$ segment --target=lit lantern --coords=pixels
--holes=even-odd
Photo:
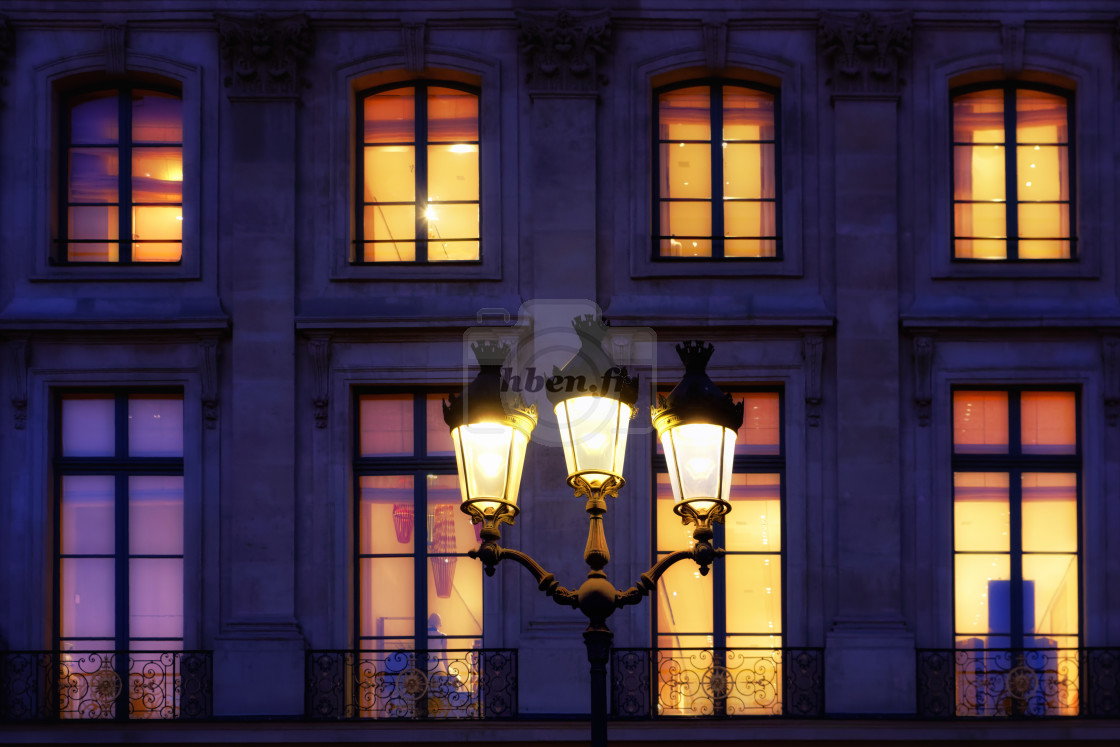
[[[535,406],[527,407],[519,394],[502,392],[501,370],[510,347],[484,340],[471,346],[481,367],[479,373],[460,395],[453,395],[444,406],[444,418],[451,431],[458,472],[463,511],[471,515],[474,522],[492,525],[500,522],[511,523],[518,512],[517,499],[526,449],[537,419]]]
[[[712,382],[705,370],[714,348],[709,344],[698,341],[689,341],[675,347],[685,367],[685,374],[679,384],[651,410],[653,423],[663,447],[675,503],[674,510],[685,523],[708,524],[712,522],[722,523],[722,517],[732,509],[729,501],[737,430],[743,423],[743,404],[735,402]]]
[[[638,393],[636,378],[631,378],[624,367],[615,366],[602,347],[607,327],[597,315],[585,315],[572,320],[581,344],[579,351],[560,369],[555,369],[546,386],[549,399],[554,406],[568,473],[568,482],[581,496],[590,490],[617,496],[617,490],[625,483],[622,476],[629,422],[633,415]]]

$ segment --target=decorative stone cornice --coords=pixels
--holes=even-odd
[[[874,14],[863,12],[856,16],[822,13],[818,28],[818,42],[821,54],[829,69],[829,81],[835,94],[864,95],[900,95],[903,81],[901,73],[911,49],[911,15],[907,12]]]
[[[303,64],[313,49],[313,37],[308,17],[304,14],[277,18],[258,13],[252,17],[223,15],[216,16],[218,22],[221,52],[226,68],[224,79],[231,98],[258,98],[297,97],[303,84],[300,74]]]
[[[611,25],[608,11],[580,14],[574,14],[562,9],[557,13],[546,13],[521,11],[517,14],[519,25],[519,46],[525,57],[528,68],[527,80],[531,94],[548,93],[595,93],[600,85],[606,83],[606,77],[599,72],[599,67],[609,48],[611,40]]]

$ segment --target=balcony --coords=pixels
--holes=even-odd
[[[204,720],[212,716],[212,654],[208,651],[139,652],[19,651],[0,653],[0,721],[111,720]]]
[[[917,711],[919,716],[930,719],[1071,717],[1094,718],[1120,718],[1120,648],[1037,648],[1033,649],[919,649],[917,661]]]
[[[611,663],[612,717],[619,719],[636,719],[686,717],[748,717],[753,716],[811,718],[824,716],[824,695],[823,650],[818,648],[787,648],[771,650],[716,648],[702,649],[665,649],[632,648],[613,650]]]
[[[365,719],[508,719],[517,716],[517,657],[514,649],[472,649],[468,650],[403,650],[381,651],[325,650],[308,652],[306,668],[305,713],[308,718],[319,720]]]

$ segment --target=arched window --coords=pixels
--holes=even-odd
[[[480,260],[479,89],[456,82],[416,80],[386,85],[362,91],[357,96],[356,178],[354,263],[475,261]]]
[[[61,139],[64,151],[59,159],[60,204],[56,261],[67,263],[175,263],[182,259],[183,133],[182,99],[178,92],[162,86],[124,84],[70,92],[64,99]]]
[[[1074,157],[1072,134],[1072,93],[1061,89],[1020,83],[970,85],[953,91],[953,154],[954,258],[960,260],[1068,260],[1076,257]]]
[[[654,91],[654,114],[657,130],[654,144],[652,173],[656,176],[653,194],[653,255],[655,259],[709,259],[780,258],[779,154],[777,128],[778,90],[749,82],[721,79],[696,79],[665,86]]]

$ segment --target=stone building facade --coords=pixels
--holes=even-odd
[[[580,615],[556,605],[516,566],[485,579],[465,556],[454,567],[482,580],[467,648],[514,651],[513,702],[501,714],[482,701],[472,722],[445,722],[422,695],[388,721],[314,706],[316,674],[360,689],[362,677],[313,653],[358,649],[367,610],[387,603],[364,585],[358,505],[366,476],[454,474],[448,462],[366,459],[362,438],[379,430],[377,402],[419,403],[462,387],[471,364],[464,341],[480,329],[502,336],[533,303],[552,310],[537,325],[600,308],[616,334],[640,329],[644,353],[632,357],[645,382],[627,453],[626,486],[607,514],[611,578],[624,589],[666,548],[654,531],[659,457],[647,424],[652,393],[680,379],[675,345],[698,338],[715,344],[709,375],[739,397],[774,394],[777,450],[753,472],[779,475],[780,566],[778,667],[758,639],[742,646],[779,673],[744,678],[730,665],[731,608],[758,609],[753,596],[729,601],[735,573],[723,574],[707,646],[725,650],[676,677],[657,653],[667,629],[657,599],[612,617],[616,648],[642,651],[637,711],[625,711],[622,661],[615,657],[612,736],[621,741],[765,738],[866,741],[886,727],[892,738],[1106,739],[1120,719],[1120,430],[1120,268],[1116,262],[1120,11],[1114,2],[759,2],[554,4],[507,2],[7,2],[0,5],[0,216],[0,335],[5,351],[0,429],[0,633],[2,729],[10,741],[163,738],[214,741],[451,741],[465,732],[507,742],[584,740],[588,678]],[[477,131],[455,136],[475,159],[472,194],[452,202],[479,210],[454,262],[435,257],[435,176],[387,206],[367,189],[380,167],[366,97],[404,89],[417,102],[434,87],[477,103]],[[104,664],[117,681],[97,723],[58,710],[55,687],[86,689],[103,666],[74,675],[57,653],[88,638],[113,651],[143,602],[120,584],[140,584],[142,562],[163,558],[176,579],[169,650],[201,651],[202,695],[186,696],[187,673],[175,673],[173,719],[198,706],[190,725],[141,719],[127,663]],[[713,128],[730,126],[738,95],[772,108],[755,143],[760,218],[733,241],[734,207],[719,208],[695,254],[669,226],[677,203],[714,205],[717,197],[667,191],[684,166],[672,149],[703,145],[703,178],[735,168]],[[562,452],[533,437],[521,486],[522,515],[504,537],[572,586],[582,577],[583,517],[565,485]],[[179,477],[177,548],[140,552],[128,496],[135,476]],[[108,550],[69,550],[65,478],[84,472],[113,482]],[[173,198],[155,200],[182,225],[147,249],[137,227],[142,162],[156,146],[182,155]],[[113,148],[109,211],[111,235],[75,234],[90,200],[77,194],[77,157]],[[139,422],[147,397],[179,411],[181,442],[156,462],[137,462],[122,434]],[[1030,569],[1049,553],[1071,568],[1040,617],[969,628],[965,603],[1040,606],[1047,581]],[[964,546],[968,474],[1011,476],[1006,486],[986,483],[994,545]],[[1071,540],[1035,550],[1023,517],[1045,502],[1070,506]],[[151,143],[127,94],[179,101],[180,132]],[[79,138],[81,97],[107,91],[121,104],[110,141]],[[436,109],[412,110],[409,175],[436,169]],[[84,583],[108,592],[109,633],[66,632]],[[417,227],[405,262],[376,254],[381,220],[402,204]],[[1054,156],[1057,197],[1033,204],[1023,190],[1032,146]],[[672,121],[673,92],[701,90],[706,137],[673,135],[695,112]],[[1056,135],[1036,141],[1026,134],[1034,95],[1063,107]],[[116,451],[66,451],[99,423],[93,400],[116,426]],[[1007,567],[975,597],[964,586],[972,552]],[[995,197],[980,194],[977,160],[992,142],[1005,183]],[[997,124],[968,126],[968,95],[1003,101]],[[962,214],[980,220],[983,201],[999,206],[1004,233],[968,233]],[[1073,475],[1070,488],[1033,499],[1036,475]],[[81,559],[105,561],[105,583],[66,577]],[[401,637],[426,640],[416,598]],[[689,675],[708,696],[707,708],[680,700]],[[736,715],[727,693],[746,682],[751,704]],[[973,394],[988,430],[970,441]],[[1044,201],[1054,229],[1029,234]],[[961,140],[987,125],[1003,136]],[[1030,648],[1073,652],[1029,659]]]

